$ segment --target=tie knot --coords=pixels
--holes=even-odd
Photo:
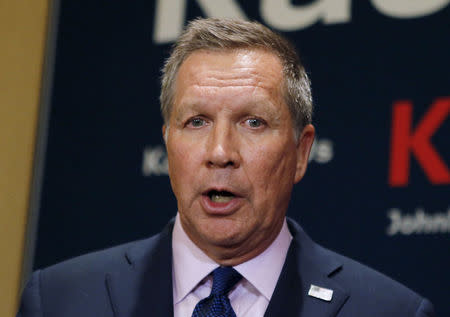
[[[213,271],[213,284],[211,292],[211,295],[226,295],[233,287],[242,277],[234,268],[230,267],[219,267]]]

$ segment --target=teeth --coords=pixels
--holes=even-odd
[[[225,203],[230,202],[233,198],[233,196],[226,196],[218,194],[215,194],[211,195],[211,200],[216,203]]]

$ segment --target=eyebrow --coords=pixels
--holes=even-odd
[[[279,124],[280,120],[280,113],[271,102],[264,100],[255,100],[238,109],[237,111],[245,114],[258,116],[270,118],[275,124]],[[211,107],[201,105],[201,99],[198,103],[197,98],[190,99],[186,100],[182,103],[182,107],[178,111],[174,112],[174,119],[175,123],[179,123],[183,121],[188,117],[198,114],[206,113],[211,111]]]

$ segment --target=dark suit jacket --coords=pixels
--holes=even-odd
[[[162,233],[148,239],[130,243],[102,251],[82,256],[35,272],[24,291],[18,317],[99,317],[103,316],[126,317],[135,317],[173,316],[171,265],[171,235],[173,224],[169,224]],[[430,302],[400,284],[377,272],[354,261],[323,248],[313,242],[295,222],[289,220],[289,228],[294,237],[276,288],[265,315],[273,317],[290,316],[313,317],[337,316],[374,317],[388,316],[392,317],[433,316],[433,308]],[[333,290],[333,297],[329,302],[307,295],[311,284]]]

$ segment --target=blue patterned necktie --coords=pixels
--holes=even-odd
[[[219,267],[213,271],[213,286],[210,295],[198,302],[191,317],[236,317],[235,313],[232,308],[227,294],[242,277],[238,272],[231,267]]]

